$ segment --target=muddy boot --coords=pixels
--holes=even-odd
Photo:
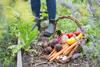
[[[45,38],[46,37],[49,37],[55,32],[56,26],[55,20],[51,20],[50,19],[49,24],[47,28],[44,33]]]

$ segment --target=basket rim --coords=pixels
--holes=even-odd
[[[69,19],[73,21],[74,21],[74,22],[81,31],[83,33],[84,33],[84,29],[82,25],[81,23],[80,25],[80,21],[76,18],[72,16],[68,16],[70,15],[66,16],[61,16],[56,19],[56,23],[60,20],[65,19]]]

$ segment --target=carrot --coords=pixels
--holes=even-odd
[[[48,60],[52,58],[54,56],[56,56],[54,55],[58,52],[55,51],[52,55],[48,57]]]
[[[69,48],[65,50],[65,54],[67,54],[69,52],[71,52],[69,51],[73,49],[71,48],[75,48],[73,47],[79,43],[77,42],[73,44],[74,45],[69,46]]]
[[[70,47],[63,52],[64,55],[68,55],[71,51],[71,49],[72,51],[75,45],[74,44],[78,44],[78,42],[75,43],[70,46]],[[73,46],[72,47],[72,45],[73,45]]]
[[[59,52],[52,58],[51,57],[50,61],[54,60],[54,59],[65,51],[65,50],[68,51],[74,47],[76,45],[77,45],[78,42],[75,42],[74,44],[68,47],[67,45],[65,48],[64,48]]]
[[[77,44],[71,52],[70,51],[69,57],[71,57],[78,47],[80,45]]]
[[[63,53],[63,55],[67,55],[66,56],[71,52],[73,48],[68,51],[68,49],[66,52],[66,49]]]
[[[55,51],[52,55],[51,53],[51,57],[50,55],[48,59],[50,59],[57,53],[55,49]],[[61,46],[64,48],[66,45],[66,44]]]
[[[63,49],[55,54],[49,61],[55,60],[54,59],[65,51],[69,46],[67,44]]]
[[[53,51],[49,54],[48,58],[49,57],[55,52],[55,49],[53,49]]]

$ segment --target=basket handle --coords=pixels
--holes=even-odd
[[[76,24],[80,29],[83,34],[84,32],[84,31],[81,24],[80,24],[79,20],[78,20],[75,18],[71,16],[60,16],[62,17],[57,17],[59,18],[55,21],[57,22],[62,19],[69,19],[75,22]]]

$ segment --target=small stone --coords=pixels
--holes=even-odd
[[[79,53],[75,53],[72,57],[71,59],[73,60],[76,59],[82,55]]]

